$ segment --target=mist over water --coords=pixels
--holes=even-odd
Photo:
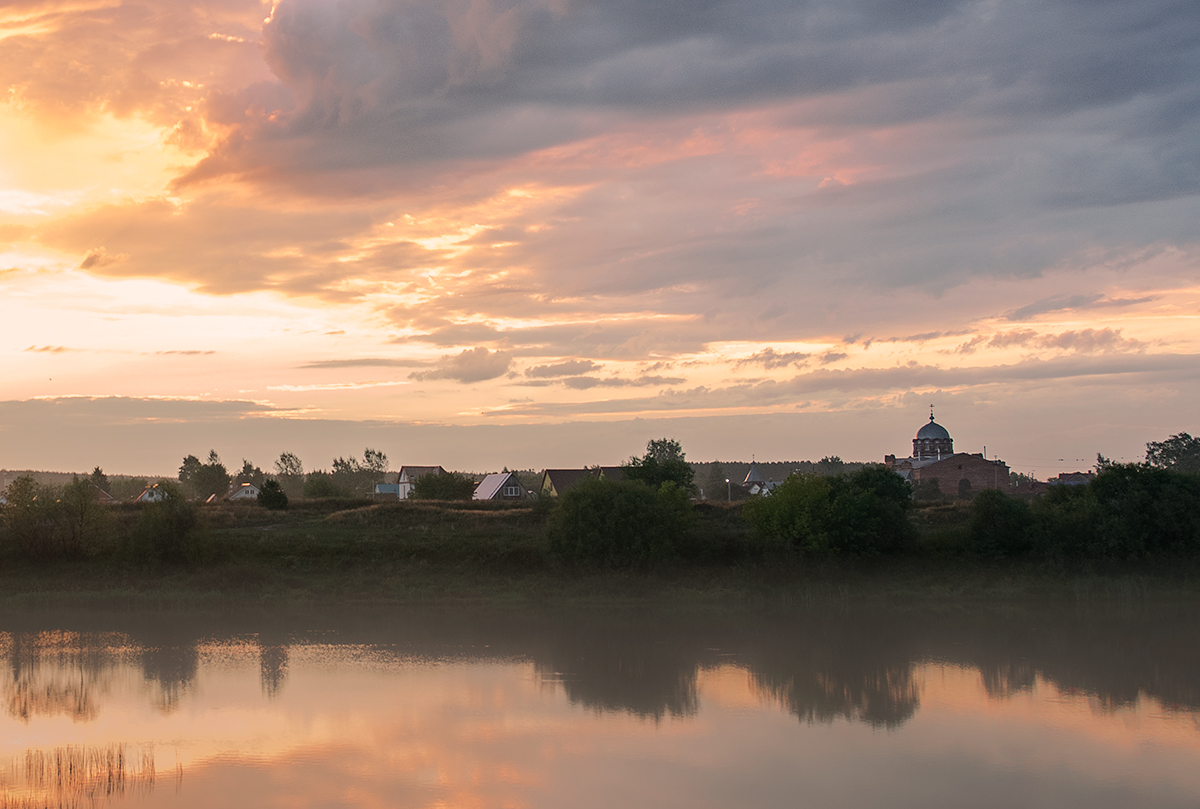
[[[1075,608],[921,611],[835,608],[746,611],[588,610],[531,612],[401,609],[226,616],[21,614],[0,619],[0,807],[147,806],[839,806],[1196,806],[1200,801],[1200,626],[1194,606],[1084,611]]]

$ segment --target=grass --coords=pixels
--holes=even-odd
[[[597,570],[561,565],[550,554],[543,529],[546,509],[523,504],[333,501],[315,501],[275,513],[247,503],[203,508],[202,558],[189,565],[151,564],[117,557],[34,563],[10,557],[0,560],[0,609],[46,608],[227,609],[240,605],[465,604],[518,607],[536,605],[775,605],[784,606],[880,604],[899,609],[929,605],[950,607],[1029,601],[1140,603],[1149,600],[1193,598],[1200,593],[1200,570],[1193,566],[1063,568],[1025,562],[986,562],[965,554],[965,509],[956,503],[918,509],[913,518],[918,539],[916,551],[903,557],[817,562],[797,558],[754,537],[737,507],[700,506],[688,557],[650,570]],[[133,511],[118,517],[128,523],[137,517]]]

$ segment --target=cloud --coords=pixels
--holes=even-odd
[[[1010,321],[1022,321],[1037,315],[1067,311],[1087,310],[1101,308],[1132,306],[1153,301],[1157,297],[1151,296],[1135,298],[1110,298],[1100,293],[1073,295],[1058,295],[1049,297],[1008,312],[1003,316]]]
[[[83,349],[70,348],[63,346],[44,345],[40,346],[35,345],[31,345],[24,349],[25,352],[48,353],[63,353],[77,351],[82,351]]]
[[[765,369],[770,370],[787,367],[793,365],[802,365],[810,358],[811,354],[799,352],[793,352],[779,353],[774,348],[768,347],[755,353],[748,357],[739,359],[734,362],[734,367],[739,368],[749,365],[760,365]]]
[[[408,359],[386,358],[368,358],[355,358],[335,360],[321,360],[305,363],[297,367],[305,369],[349,368],[358,367],[411,367],[424,365],[424,361]]]
[[[1146,344],[1135,339],[1122,337],[1121,329],[1106,328],[1090,329],[1070,330],[1055,334],[1043,334],[1031,329],[1021,329],[997,333],[989,336],[979,335],[958,346],[954,352],[961,354],[972,354],[982,348],[997,348],[1024,347],[1040,349],[1061,349],[1081,353],[1137,352],[1144,350]]]
[[[572,360],[553,364],[534,366],[525,370],[524,375],[531,378],[549,378],[581,375],[592,371],[599,370],[602,366],[589,360]]]
[[[512,354],[504,351],[490,351],[484,347],[463,350],[459,355],[443,357],[434,370],[415,372],[409,375],[410,380],[427,381],[445,379],[468,383],[480,382],[501,376],[507,372],[512,362]]]

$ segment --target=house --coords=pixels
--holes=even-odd
[[[1060,473],[1057,478],[1047,481],[1049,485],[1058,485],[1075,486],[1088,485],[1095,477],[1095,472],[1073,472],[1069,473]]]
[[[257,501],[260,491],[258,487],[251,483],[246,483],[236,484],[231,485],[230,490],[225,499],[232,501],[237,501],[250,500]]]
[[[528,499],[530,495],[515,473],[505,472],[506,473],[489,474],[477,485],[472,500],[519,500]]]
[[[607,480],[611,482],[619,482],[623,480],[624,476],[624,468],[620,466],[600,466],[594,468],[597,472],[597,476],[603,480]]]
[[[540,497],[559,497],[582,482],[597,476],[594,470],[584,468],[582,469],[547,469],[543,471],[538,489]]]
[[[164,501],[169,498],[168,492],[161,487],[159,483],[148,485],[139,495],[135,497],[133,502],[142,503],[152,503]]]
[[[400,483],[376,483],[374,489],[373,495],[376,500],[383,500],[400,499]]]
[[[412,490],[415,483],[420,477],[429,474],[446,474],[445,470],[440,466],[402,466],[398,474],[397,483],[399,488],[398,495],[399,499],[407,499],[412,497]]]

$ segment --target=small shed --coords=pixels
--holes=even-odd
[[[515,473],[509,472],[488,475],[477,485],[473,496],[473,500],[523,500],[529,498],[529,493]]]

